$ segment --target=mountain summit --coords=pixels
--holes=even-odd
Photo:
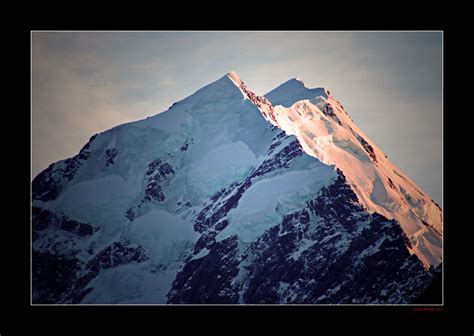
[[[32,184],[32,271],[33,303],[313,303],[410,303],[428,286],[441,267],[442,210],[387,158],[353,122],[336,99],[324,88],[309,89],[299,79],[291,79],[262,97],[252,92],[234,71],[226,75],[171,106],[169,110],[144,120],[121,125],[92,137],[76,156],[53,164],[35,178]]]

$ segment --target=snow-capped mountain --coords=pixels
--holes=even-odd
[[[442,224],[441,209],[406,176],[357,128],[338,101],[326,89],[307,89],[299,79],[290,80],[263,97],[252,92],[233,71],[170,107],[167,111],[146,119],[122,125],[93,136],[76,157],[53,163],[32,182],[33,278],[32,303],[409,303],[423,291],[440,268]]]

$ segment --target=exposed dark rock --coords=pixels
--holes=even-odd
[[[32,224],[33,232],[41,231],[45,229],[49,226],[61,227],[60,221],[62,220],[58,216],[47,210],[39,207],[33,206],[32,209]]]
[[[136,214],[134,208],[129,208],[131,209],[128,209],[125,216],[126,216],[126,218],[130,220],[131,221],[132,221],[136,218]]]
[[[120,265],[132,263],[139,263],[147,260],[148,258],[141,247],[132,247],[122,243],[116,242],[102,250],[91,260],[85,264],[75,257],[66,256],[47,252],[40,252],[33,249],[32,255],[33,285],[33,303],[80,303],[82,300],[93,288],[86,288],[91,280],[95,278],[101,270],[115,267]]]
[[[94,232],[93,227],[89,224],[85,223],[81,223],[77,221],[71,219],[62,214],[57,215],[53,213],[48,210],[38,207],[32,206],[32,217],[33,239],[34,242],[39,236],[41,231],[45,230],[49,227],[54,228],[58,230],[62,230],[76,235],[80,237],[91,236]]]
[[[106,165],[107,167],[112,165],[114,164],[114,160],[118,153],[116,148],[110,148],[106,150]]]
[[[371,159],[372,159],[374,163],[378,162],[377,159],[376,155],[372,146],[362,137],[358,135],[357,134],[357,138],[364,148],[368,154]]]
[[[286,146],[280,151],[270,159],[265,160],[259,167],[252,172],[250,177],[253,178],[258,176],[262,176],[276,169],[281,168],[289,168],[291,162],[294,158],[303,154],[303,152],[299,144],[298,140],[294,140]]]
[[[43,171],[33,179],[32,184],[32,192],[33,200],[39,200],[44,202],[56,199],[60,192],[62,188],[61,180],[53,176],[53,173],[55,169],[55,164],[51,164],[47,169]]]
[[[145,191],[145,200],[149,201],[153,199],[160,202],[165,200],[165,196],[162,190],[162,188],[158,181],[151,180],[147,185]]]
[[[276,147],[277,147],[281,144],[282,140],[288,138],[289,136],[288,137],[284,131],[276,135],[272,140],[272,142],[267,152],[267,156],[268,155],[272,154]]]
[[[274,113],[274,109],[272,104],[266,97],[260,96],[257,95],[247,88],[247,86],[242,82],[240,86],[241,90],[245,93],[251,102],[259,108],[261,112],[265,115],[265,117],[270,119],[277,123]]]
[[[148,259],[144,251],[141,247],[130,247],[119,242],[116,242],[101,251],[91,260],[87,264],[87,269],[94,272],[98,272],[102,269],[106,269],[133,262],[139,263],[144,261]]]
[[[441,236],[441,233],[432,225],[423,220],[422,221],[422,222],[424,225],[429,227],[434,231],[440,236]]]
[[[161,181],[162,180],[167,179],[165,178],[169,175],[174,174],[174,170],[170,164],[160,159],[156,159],[151,162],[148,166],[148,168],[146,174],[149,176],[157,176],[157,180]]]
[[[432,277],[432,281],[422,293],[411,302],[411,304],[442,304],[443,281],[442,276],[442,264],[440,264],[436,267],[430,267],[430,273]]]
[[[35,177],[32,182],[32,196],[33,200],[39,200],[45,202],[56,199],[67,181],[72,180],[84,161],[90,158],[90,146],[96,137],[98,135],[94,135],[90,139],[88,143],[84,146],[76,156],[50,165],[50,166]]]
[[[168,303],[211,303],[226,304],[237,303],[238,299],[237,287],[231,283],[238,272],[238,261],[236,258],[236,251],[237,243],[235,237],[214,244],[208,255],[202,258],[191,260],[187,263],[182,271],[177,276],[173,283],[173,287],[180,290],[172,290],[168,295]]]
[[[178,102],[174,102],[168,109],[172,109],[174,107],[178,104]]]
[[[442,210],[438,203],[436,202],[432,199],[431,198],[431,202],[437,206],[439,210]]]
[[[215,238],[218,232],[217,232],[213,230],[209,230],[201,235],[201,236],[195,244],[194,249],[194,254],[196,254],[200,252],[203,248],[208,248],[212,246],[215,242]]]
[[[165,181],[170,176],[176,173],[170,164],[160,159],[156,159],[149,164],[146,174],[147,180],[145,191],[145,201],[155,200],[159,202],[164,201],[166,198],[163,192],[161,183]]]
[[[82,162],[81,161],[78,157],[78,156],[71,158],[64,160],[65,168],[63,172],[63,178],[67,179],[69,181],[73,179],[77,171],[80,167]]]
[[[334,111],[333,107],[329,104],[326,104],[323,108],[322,113],[336,121],[339,125],[342,125],[340,120],[334,112]]]
[[[185,144],[182,145],[180,149],[182,151],[186,151],[188,148],[190,144],[194,144],[194,140],[192,137],[191,139],[186,141]]]
[[[388,178],[388,180],[390,188],[394,189],[392,190],[397,190],[392,180],[390,179],[392,178]]]
[[[32,299],[33,303],[54,304],[59,303],[63,297],[71,288],[71,284],[75,281],[76,273],[80,270],[81,266],[79,260],[75,258],[60,256],[45,252],[40,252],[32,250],[32,278],[33,290]]]
[[[94,232],[93,228],[91,225],[78,222],[74,220],[68,219],[67,219],[63,221],[61,228],[62,230],[73,233],[81,237],[92,235]]]
[[[278,134],[277,134],[276,138],[278,139],[282,139],[286,137],[287,137],[287,135],[285,131],[282,131]]]

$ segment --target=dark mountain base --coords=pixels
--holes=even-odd
[[[443,286],[442,281],[442,272],[438,272],[433,279],[431,283],[418,297],[411,302],[413,304],[442,304],[442,290]]]

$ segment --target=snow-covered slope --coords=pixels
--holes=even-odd
[[[342,106],[327,90],[306,88],[302,82],[294,78],[265,95],[274,105],[274,116],[278,126],[288,134],[295,134],[306,153],[317,158],[325,163],[333,165],[341,169],[361,202],[370,211],[379,213],[390,219],[395,218],[401,225],[411,242],[410,251],[418,256],[427,267],[440,264],[442,256],[442,213],[440,207],[407,176],[389,161],[387,156],[355,125]]]
[[[438,230],[441,225],[419,209],[426,209],[423,200],[412,195],[411,180],[389,176],[378,149],[353,140],[365,136],[338,110],[333,114],[342,120],[334,126],[324,106],[337,103],[326,90],[306,88],[293,79],[264,97],[255,94],[232,72],[173,105],[168,110],[147,119],[122,125],[93,136],[76,157],[54,163],[33,180],[33,256],[33,303],[342,303],[347,302],[408,303],[429,284],[433,271],[424,270],[420,258],[426,265],[439,263],[437,250],[432,247],[438,236],[420,231],[416,219],[421,218]],[[387,206],[393,193],[385,189],[387,177],[410,198],[414,215],[407,220],[400,209]],[[374,148],[377,162],[367,159],[366,148]],[[360,181],[348,169],[352,164],[364,178]],[[311,138],[314,144],[307,141],[309,131],[316,132]],[[407,236],[418,245],[411,247]],[[344,274],[344,278],[336,278],[333,273]],[[410,232],[406,227],[415,227],[418,231]],[[350,124],[352,131],[342,131]]]

